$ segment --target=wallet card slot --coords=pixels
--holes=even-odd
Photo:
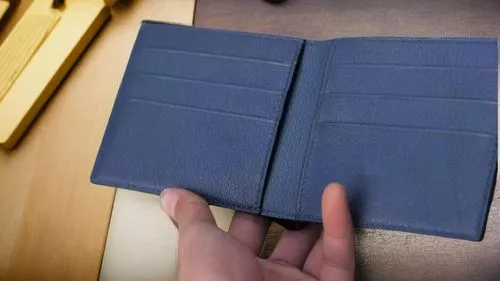
[[[381,96],[337,94],[322,95],[317,122],[353,124],[368,126],[382,126],[433,131],[446,131],[458,133],[483,134],[492,136],[496,134],[497,129],[495,122],[490,122],[491,116],[495,116],[497,109],[496,103],[487,104],[483,103],[452,100],[430,99],[412,99],[407,96],[405,98]],[[467,118],[463,115],[467,111]]]
[[[427,127],[408,126],[392,124],[384,124],[370,123],[356,122],[334,121],[321,121],[320,124],[329,124],[341,126],[362,127],[368,127],[385,129],[392,130],[398,130],[419,131],[425,133],[456,134],[471,135],[471,136],[495,138],[496,135],[488,133],[468,131],[448,129],[431,128]]]
[[[480,99],[474,98],[465,98],[451,97],[429,96],[410,96],[398,94],[377,93],[371,92],[367,93],[359,92],[325,92],[324,95],[348,96],[352,96],[374,98],[390,98],[414,100],[427,100],[431,101],[434,100],[443,101],[462,102],[481,103],[481,104],[498,105],[497,101],[493,100]]]
[[[232,60],[254,62],[274,65],[287,66],[291,64],[272,60],[267,60],[256,58],[236,56],[234,55],[219,54],[203,52],[177,49],[157,48],[144,48],[145,51],[162,52],[177,54],[181,54],[197,56],[216,58]]]
[[[356,64],[391,65],[426,66],[468,68],[497,70],[497,61],[496,40],[486,39],[446,39],[420,38],[344,38],[346,39],[335,39],[336,49],[336,56],[332,59],[332,64]]]
[[[224,115],[232,117],[249,119],[271,123],[275,123],[275,120],[258,116],[254,116],[246,114],[243,114],[232,112],[222,110],[212,109],[204,107],[199,107],[191,105],[187,105],[179,104],[171,102],[160,101],[150,100],[142,98],[129,98],[128,100],[131,102],[143,103],[157,106],[170,107],[181,109],[198,111],[210,114],[215,114]]]
[[[149,192],[158,194],[167,186],[176,186],[189,188],[213,203],[223,206],[242,206],[248,209],[258,209],[261,194],[260,189],[255,187],[260,185],[263,164],[267,157],[267,150],[271,141],[275,123],[251,119],[233,118],[220,114],[210,114],[196,110],[186,110],[182,108],[157,106],[141,102],[120,102],[113,110],[112,120],[121,120],[108,127],[106,134],[106,147],[101,148],[106,154],[101,153],[94,169],[94,181],[113,181],[134,183],[119,187],[127,188],[139,186]],[[234,198],[240,198],[235,203]]]
[[[497,85],[497,71],[455,68],[457,69],[432,69],[410,68],[402,69],[391,67],[369,67],[353,65],[332,65],[328,75],[330,75],[322,93],[338,92],[375,94],[382,93],[390,95],[428,97],[471,99],[476,99],[488,101],[493,101],[497,99],[497,88],[490,85]]]
[[[140,48],[154,48],[183,50],[191,52],[208,53],[216,55],[230,56],[248,59],[288,64],[295,60],[295,53],[297,45],[303,40],[272,35],[260,34],[256,34],[223,30],[216,30],[197,27],[163,24],[165,23],[156,23],[146,22],[142,24],[140,32],[143,38],[140,44]]]
[[[175,54],[149,50],[140,50],[132,60],[133,67],[130,71],[138,72],[153,73],[159,75],[171,75],[176,77],[187,78],[212,82],[263,88],[270,90],[281,90],[286,87],[287,80],[290,66],[265,64],[261,62],[240,61],[211,57],[196,56],[189,54]]]
[[[340,182],[348,188],[351,209],[356,225],[364,227],[378,227],[423,233],[434,233],[446,236],[479,239],[485,220],[483,209],[478,207],[488,202],[492,180],[491,174],[494,170],[496,159],[496,138],[471,135],[457,135],[445,133],[433,134],[412,130],[392,130],[392,128],[365,126],[360,127],[347,124],[318,123],[315,129],[316,139],[310,152],[308,163],[304,172],[298,205],[298,217],[304,219],[320,220],[320,199],[324,186],[331,182]],[[484,155],[490,155],[489,161],[484,161]],[[475,163],[472,165],[460,165],[456,163]],[[478,192],[470,192],[471,188]]]
[[[128,78],[127,87],[122,88],[122,95],[131,98],[142,100],[179,106],[203,109],[209,111],[229,113],[235,115],[246,116],[274,121],[278,116],[281,105],[281,96],[276,93],[270,93],[264,90],[249,88],[228,87],[224,85],[199,83],[188,80],[171,79],[152,75],[138,74]]]
[[[140,75],[154,77],[161,79],[165,79],[181,81],[207,85],[213,85],[223,87],[227,87],[237,89],[245,89],[256,90],[260,91],[264,93],[276,94],[280,94],[283,92],[279,90],[271,90],[263,88],[256,87],[250,86],[245,86],[234,84],[225,83],[208,81],[204,80],[173,76],[171,75],[160,75],[155,73],[141,72],[137,72],[134,74]]]
[[[340,63],[338,64],[334,64],[335,66],[356,67],[364,67],[368,68],[372,67],[379,68],[384,68],[407,69],[426,69],[430,70],[434,69],[443,70],[463,69],[478,70],[489,72],[495,72],[496,70],[492,68],[486,67],[481,67],[473,66],[475,67],[464,66],[432,65],[433,64],[426,65],[422,64],[418,65],[407,64],[397,63],[389,64],[391,63]]]

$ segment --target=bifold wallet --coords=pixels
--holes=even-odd
[[[92,183],[158,194],[167,186],[184,187],[199,194],[212,204],[278,219],[321,222],[321,194],[329,182],[341,182],[347,189],[355,226],[396,230],[473,240],[482,239],[496,176],[497,154],[497,40],[483,39],[383,38],[343,38],[327,41],[312,41],[278,36],[199,28],[143,21],[130,58],[92,173]]]

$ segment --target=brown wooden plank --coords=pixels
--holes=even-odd
[[[236,0],[198,0],[195,17],[195,25],[254,32],[260,32],[296,36],[309,39],[329,39],[345,36],[417,36],[475,36],[498,37],[500,33],[500,2],[495,0],[444,0],[440,1],[424,0],[417,1],[407,0],[389,0],[369,1],[355,0],[351,1],[337,0],[289,0],[279,5],[271,5],[261,0],[240,1]]]

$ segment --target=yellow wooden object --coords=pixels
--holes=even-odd
[[[48,11],[44,13],[30,13],[24,16],[17,24],[5,41],[0,47],[0,101],[14,83],[28,62],[42,44],[47,36],[49,35],[59,19],[59,12]]]
[[[0,0],[0,19],[1,19],[8,9],[9,7],[9,2]]]
[[[12,148],[18,141],[44,104],[60,83],[111,13],[103,0],[66,0],[63,9],[55,11],[51,7],[52,0],[35,0],[22,17],[21,22],[26,18],[31,18],[35,15],[54,13],[58,13],[58,22],[53,26],[52,31],[45,35],[43,42],[37,47],[27,63],[23,65],[22,71],[17,75],[17,79],[9,84],[8,88],[0,102],[0,145],[6,148]],[[9,35],[4,44],[8,44],[11,36],[15,36],[15,29]],[[5,64],[1,60],[0,65]]]

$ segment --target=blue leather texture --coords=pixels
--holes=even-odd
[[[190,27],[147,22],[142,24],[119,91],[93,172],[92,181],[101,184],[133,189],[158,194],[167,186],[185,187],[201,195],[211,203],[255,213],[260,211],[262,194],[280,119],[302,45],[302,40],[296,39],[197,29]]]
[[[481,239],[495,177],[497,152],[497,45],[495,40],[432,39],[402,38],[348,38],[322,42],[306,42],[303,57],[284,121],[264,198],[262,214],[282,218],[310,221],[321,221],[320,200],[323,189],[330,182],[340,182],[347,187],[355,225],[362,227],[371,227],[406,231],[475,240]]]
[[[381,228],[473,240],[482,239],[495,179],[497,160],[497,40],[483,39],[375,38],[343,38],[326,41],[313,41],[269,35],[188,27],[161,23],[143,22],[135,44],[92,173],[93,183],[157,194],[167,186],[184,187],[201,195],[212,204],[281,219],[321,222],[321,193],[328,182],[337,181],[347,186],[355,226]]]

